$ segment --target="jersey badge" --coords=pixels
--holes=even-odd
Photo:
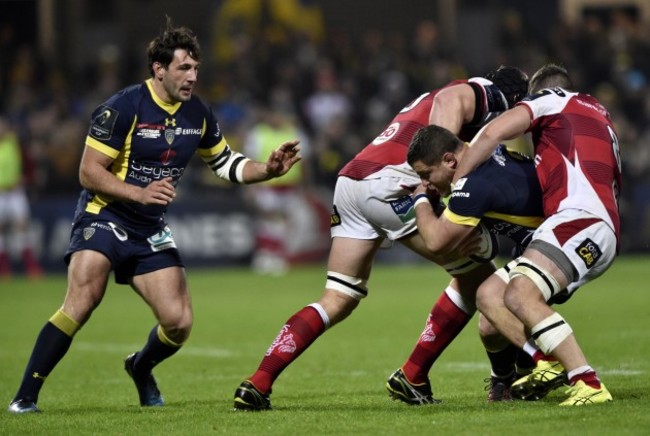
[[[455,191],[459,191],[463,189],[466,182],[467,182],[467,178],[466,177],[462,177],[464,178],[461,178],[453,185],[452,190]]]
[[[108,140],[111,138],[115,124],[119,114],[119,112],[110,107],[102,105],[98,114],[93,119],[89,131],[89,136],[99,140]]]
[[[94,234],[96,229],[91,227],[87,227],[83,229],[83,236],[84,240],[89,240]]]
[[[171,146],[176,136],[175,129],[169,129],[169,128],[165,130],[164,135],[166,142]]]
[[[330,222],[331,227],[333,227],[341,224],[341,218],[339,214],[335,205],[334,205],[332,210],[331,217],[331,224]]]
[[[592,268],[597,261],[601,256],[602,252],[597,244],[588,238],[577,247],[575,251],[583,261],[588,269]]]

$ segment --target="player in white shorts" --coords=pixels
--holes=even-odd
[[[368,294],[367,285],[376,251],[384,244],[396,240],[428,259],[445,267],[454,278],[440,297],[429,315],[425,329],[436,336],[435,342],[422,337],[407,365],[390,378],[397,383],[395,397],[410,404],[435,403],[427,374],[436,359],[467,323],[475,312],[474,295],[479,284],[494,272],[493,263],[480,263],[461,256],[440,257],[428,250],[416,230],[411,191],[421,180],[406,162],[406,153],[413,134],[420,128],[430,124],[442,125],[469,140],[488,121],[510,107],[527,93],[527,76],[514,67],[502,67],[486,77],[452,82],[444,88],[422,94],[399,112],[382,133],[341,170],[335,190],[331,224],[332,243],[328,264],[327,280],[324,293],[318,301],[303,308],[287,320],[263,358],[256,372],[241,383],[235,392],[234,407],[241,410],[263,410],[271,408],[270,395],[273,384],[282,371],[304,351],[327,329],[346,318]]]
[[[530,353],[538,364],[531,375],[516,381],[512,386],[513,394],[525,399],[539,399],[567,378],[570,386],[569,396],[561,405],[568,406],[610,402],[613,398],[586,359],[568,322],[546,302],[567,287],[569,293],[603,273],[612,263],[618,251],[620,228],[618,202],[621,186],[621,161],[617,135],[608,111],[592,96],[571,91],[572,83],[564,67],[549,64],[537,71],[531,80],[531,95],[497,119],[487,125],[474,140],[456,173],[460,178],[485,159],[500,142],[531,132],[534,143],[536,170],[542,189],[545,221],[534,234],[532,241],[510,273],[511,280],[503,295],[478,295],[479,309],[501,333]],[[511,329],[517,322],[532,333],[527,343],[522,328]]]

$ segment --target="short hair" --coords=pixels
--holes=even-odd
[[[171,17],[167,16],[166,29],[149,43],[147,50],[148,64],[150,75],[154,76],[153,64],[157,62],[166,67],[172,62],[175,50],[180,49],[186,50],[193,59],[200,62],[201,58],[200,46],[196,37],[190,28],[184,27],[180,27],[174,28]]]
[[[530,82],[531,93],[536,93],[543,89],[548,88],[559,87],[567,89],[573,89],[573,84],[565,67],[556,64],[550,63],[543,66],[535,72]]]
[[[512,108],[518,102],[524,98],[528,93],[529,82],[527,74],[518,68],[517,67],[501,65],[498,69],[491,71],[484,77],[489,80],[495,85],[496,85],[503,94],[508,104],[508,108]]]
[[[465,143],[449,130],[440,126],[434,125],[429,125],[418,130],[413,137],[410,143],[407,155],[407,161],[412,167],[416,162],[420,161],[426,165],[434,165],[439,164],[442,160],[443,155],[447,152],[456,152]]]

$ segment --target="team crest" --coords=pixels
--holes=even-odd
[[[87,227],[83,229],[83,236],[85,240],[89,240],[94,234],[96,229],[91,227]]]
[[[283,353],[293,353],[297,350],[297,346],[293,338],[293,334],[289,333],[289,325],[284,325],[280,332],[271,345],[267,351],[265,355],[268,356],[272,354],[275,349]]]
[[[436,338],[436,336],[434,332],[431,324],[431,320],[432,316],[430,314],[424,330],[421,334],[420,338],[420,342],[434,342]]]
[[[165,139],[170,146],[171,146],[175,138],[175,129],[166,129],[164,134],[165,138]]]

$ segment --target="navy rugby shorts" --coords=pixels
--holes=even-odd
[[[117,284],[128,284],[131,277],[174,266],[184,267],[180,254],[174,242],[172,234],[168,227],[157,229],[148,228],[147,233],[142,230],[133,229],[91,216],[86,216],[74,224],[71,235],[69,246],[65,254],[64,260],[68,266],[73,252],[84,250],[93,250],[102,253],[110,260]]]

